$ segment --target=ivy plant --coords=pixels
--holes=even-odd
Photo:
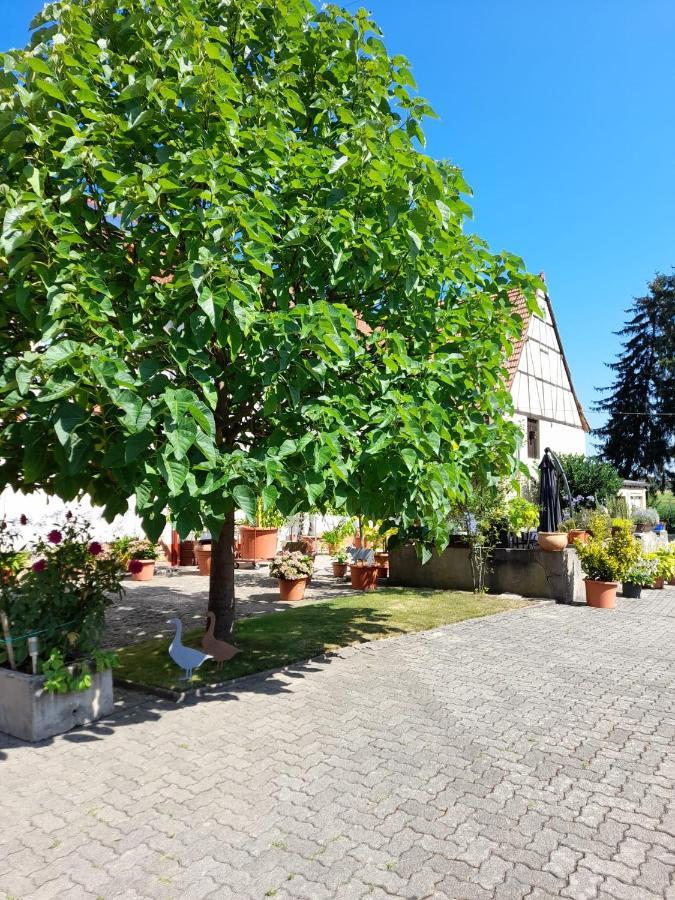
[[[494,253],[467,229],[469,188],[457,166],[425,155],[423,121],[434,113],[418,92],[406,58],[389,55],[369,14],[298,0],[152,0],[60,0],[38,14],[29,47],[6,54],[0,72],[0,433],[1,482],[23,490],[43,489],[67,499],[86,491],[110,519],[134,500],[150,539],[156,540],[168,515],[181,535],[207,528],[214,536],[209,602],[219,638],[231,634],[234,620],[234,509],[255,517],[257,496],[286,516],[313,507],[409,526],[422,521],[439,546],[446,539],[448,511],[477,478],[495,480],[511,472],[518,437],[504,375],[504,363],[521,328],[508,291],[520,289],[536,309],[535,284],[516,256]]]

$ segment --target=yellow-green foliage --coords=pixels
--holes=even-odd
[[[609,582],[619,582],[624,580],[640,558],[641,550],[639,542],[631,535],[631,523],[625,521],[616,523],[612,530],[609,518],[601,514],[596,514],[591,517],[588,529],[593,533],[586,544],[575,542],[575,547],[580,558],[583,569],[588,579]]]
[[[647,559],[655,561],[655,578],[668,581],[675,578],[675,551],[669,546],[660,548],[656,551],[645,555]]]

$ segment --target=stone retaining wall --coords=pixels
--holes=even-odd
[[[513,593],[528,597],[536,597],[564,602],[585,602],[585,594],[580,563],[575,550],[569,549],[559,552],[548,552],[537,549],[497,549],[493,553],[492,571],[487,580],[490,591],[494,593]],[[389,583],[394,585],[443,589],[474,590],[468,549],[461,547],[449,547],[440,555],[435,552],[430,560],[423,566],[419,560],[413,546],[405,546],[391,551],[389,561]]]

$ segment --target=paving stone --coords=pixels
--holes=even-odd
[[[675,590],[644,593],[642,602],[619,600],[615,612],[542,604],[445,628],[347,649],[329,662],[274,675],[254,676],[213,697],[179,706],[151,697],[119,692],[115,713],[105,722],[33,747],[0,735],[0,773],[4,810],[12,811],[0,834],[0,897],[133,900],[170,897],[260,900],[265,897],[344,900],[369,898],[510,900],[564,897],[574,900],[675,900]],[[239,573],[253,611],[272,608],[265,573]],[[204,582],[181,599],[179,578],[171,580],[171,603],[187,612],[203,602]],[[167,598],[150,598],[148,628]],[[131,628],[133,609],[122,612]]]

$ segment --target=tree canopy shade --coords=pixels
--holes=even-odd
[[[1,481],[24,490],[43,488],[68,499],[85,490],[112,518],[133,495],[149,536],[158,535],[168,510],[180,534],[206,526],[214,535],[210,607],[217,612],[219,637],[231,631],[234,611],[232,540],[235,507],[253,513],[257,497],[284,512],[325,504],[373,519],[422,520],[442,543],[450,505],[478,477],[489,480],[511,473],[518,434],[504,381],[504,362],[521,327],[507,294],[515,286],[535,302],[536,284],[516,257],[492,254],[482,241],[464,232],[468,189],[458,168],[424,155],[421,122],[432,111],[418,95],[406,58],[388,56],[375,25],[362,10],[352,15],[332,5],[320,11],[306,0],[66,0],[51,4],[37,17],[30,48],[5,55],[0,84],[0,234]]]
[[[672,468],[675,451],[675,275],[658,274],[649,285],[648,294],[635,300],[629,319],[619,334],[624,338],[620,359],[609,366],[615,374],[614,383],[603,391],[608,395],[596,405],[598,409],[608,414],[608,421],[597,433],[601,441],[600,452],[605,459],[614,464],[625,478],[648,477],[655,481],[662,490],[673,475]]]

